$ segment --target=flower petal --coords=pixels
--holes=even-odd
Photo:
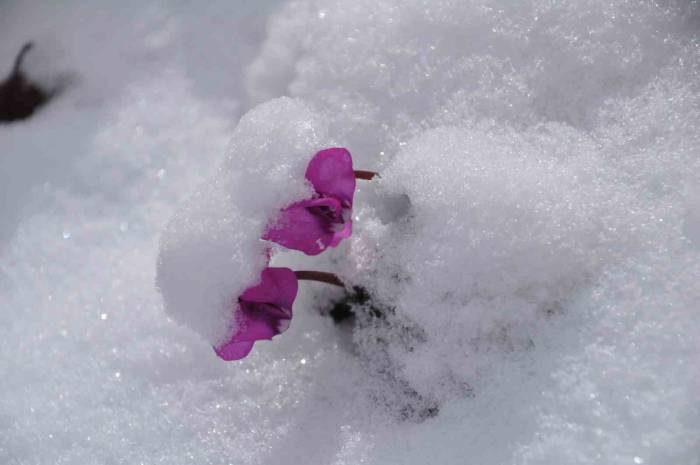
[[[261,283],[247,289],[241,296],[241,300],[250,302],[267,303],[278,306],[284,309],[289,309],[289,316],[291,319],[291,311],[293,303],[298,291],[298,281],[293,271],[289,268],[277,267],[268,267],[263,270],[261,274]]]
[[[228,361],[241,359],[248,355],[252,349],[255,341],[263,339],[270,339],[276,335],[288,329],[292,316],[292,306],[298,290],[298,282],[296,276],[290,268],[276,268],[268,267],[261,272],[261,282],[247,289],[239,298],[235,312],[236,329],[227,342],[215,347],[215,351],[220,358]]]
[[[287,248],[301,251],[308,255],[316,255],[324,251],[333,241],[336,233],[330,226],[330,221],[320,215],[315,213],[313,209],[320,207],[327,207],[335,211],[338,216],[342,215],[342,208],[338,199],[328,198],[320,198],[301,201],[293,204],[281,211],[276,222],[267,229],[262,238],[275,242]]]
[[[238,324],[238,328],[236,333],[232,339],[239,341],[254,341],[262,339],[270,339],[281,332],[280,327],[285,329],[289,326],[286,323],[280,324],[281,320],[287,322],[291,319],[291,309],[287,311],[276,306],[268,304],[253,303],[242,301],[240,307],[237,318]]]
[[[307,167],[305,176],[311,183],[316,191],[323,196],[328,196],[335,197],[341,200],[345,206],[352,206],[356,183],[354,174],[351,154],[346,148],[329,148],[320,151],[312,158]]]
[[[247,356],[253,348],[254,342],[250,341],[235,342],[232,340],[227,343],[215,348],[216,354],[225,361],[239,360]]]
[[[266,303],[247,302],[242,300],[236,313],[237,327],[236,331],[227,342],[215,348],[216,353],[225,360],[237,360],[247,356],[252,349],[254,342],[263,339],[268,340],[288,329],[292,315],[291,308],[285,309]]]
[[[352,232],[352,226],[351,209],[343,209],[344,222],[342,225],[342,229],[334,232],[332,239],[327,243],[328,247],[336,247],[342,240],[351,236]]]
[[[262,317],[257,319],[252,313],[244,311],[245,305],[241,304],[236,318],[238,325],[235,333],[231,336],[227,342],[215,348],[216,353],[225,360],[238,360],[248,355],[252,349],[255,341],[263,339],[268,340],[281,332],[276,329],[279,327],[288,327],[289,318],[285,318],[287,325],[278,325],[276,321]]]

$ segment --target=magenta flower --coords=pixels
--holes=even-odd
[[[267,267],[262,271],[260,283],[245,290],[238,300],[234,314],[237,326],[234,332],[226,342],[215,348],[216,355],[227,361],[242,359],[250,353],[256,340],[268,339],[283,332],[289,327],[292,316],[292,306],[298,291],[298,282],[294,272],[288,268],[279,268]]]
[[[330,148],[319,151],[308,164],[305,176],[316,192],[313,197],[293,204],[283,209],[275,223],[269,226],[262,238],[275,242],[287,248],[301,251],[308,255],[317,255],[329,247],[335,247],[345,238],[350,237],[352,230],[351,214],[355,187],[355,175],[353,169],[351,153],[343,148]]]

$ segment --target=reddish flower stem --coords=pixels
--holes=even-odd
[[[325,283],[341,287],[344,287],[343,283],[340,280],[335,274],[327,272],[313,271],[294,271],[295,274],[298,280],[305,280],[316,281]]]
[[[356,179],[371,180],[375,177],[378,177],[378,173],[372,171],[362,170],[354,170],[355,177]]]

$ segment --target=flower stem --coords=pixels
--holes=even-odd
[[[33,46],[33,42],[29,42],[24,44],[22,48],[18,54],[15,60],[14,66],[11,75],[15,75],[19,74],[21,65],[24,58],[26,54]]]
[[[378,177],[378,173],[372,171],[362,170],[354,170],[355,177],[356,179],[371,180],[375,177]]]
[[[322,282],[340,287],[344,287],[343,283],[340,280],[335,274],[327,272],[313,271],[294,271],[295,274],[298,280],[306,280]]]

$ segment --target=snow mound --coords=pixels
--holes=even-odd
[[[203,183],[172,218],[162,236],[158,267],[157,284],[164,299],[166,311],[177,321],[196,331],[213,345],[221,344],[233,329],[233,310],[237,297],[246,289],[259,281],[259,275],[266,264],[268,243],[260,239],[266,226],[283,207],[311,195],[311,190],[304,177],[306,166],[314,153],[328,145],[327,127],[320,115],[302,102],[287,98],[280,98],[260,105],[243,116],[236,129],[225,161],[214,176]]]
[[[331,129],[371,166],[394,154],[397,146],[425,129],[443,124],[473,124],[487,119],[522,128],[541,122],[556,121],[589,130],[597,126],[598,111],[610,99],[634,96],[659,75],[661,69],[694,52],[698,21],[697,5],[675,0],[661,5],[596,0],[556,2],[537,1],[497,4],[487,1],[465,2],[449,0],[398,2],[394,0],[299,0],[291,2],[269,21],[269,32],[256,59],[247,70],[247,94],[255,102],[281,95],[303,97],[329,110]],[[692,66],[687,59],[684,68]]]
[[[374,380],[385,379],[371,395],[387,404],[412,404],[422,417],[457,398],[487,396],[488,382],[509,358],[537,352],[537,345],[558,345],[561,337],[549,331],[556,321],[597,316],[600,300],[581,300],[583,295],[596,295],[621,273],[632,288],[654,280],[672,288],[679,275],[648,275],[671,254],[688,263],[697,256],[696,222],[699,157],[698,6],[674,1],[664,7],[618,2],[532,2],[498,6],[485,2],[353,2],[325,0],[293,2],[271,20],[269,36],[248,71],[247,93],[253,102],[285,93],[308,100],[329,114],[331,133],[354,153],[358,167],[378,168],[383,177],[359,194],[356,225],[347,256],[335,256],[335,264],[349,283],[369,290],[370,302],[355,303],[354,348]],[[686,322],[681,352],[691,351],[686,338],[697,333],[698,325],[688,323],[698,308],[685,299],[676,318]],[[647,376],[664,371],[668,355],[645,353]],[[612,431],[598,426],[623,450],[629,425]],[[683,442],[669,439],[668,450],[680,450],[678,458],[693,453]],[[682,375],[680,403],[696,398]],[[660,424],[665,415],[682,415],[659,410],[652,414]],[[595,420],[581,418],[580,429],[591,428]],[[640,395],[654,395],[638,386],[627,386]],[[647,433],[661,438],[658,426]]]

